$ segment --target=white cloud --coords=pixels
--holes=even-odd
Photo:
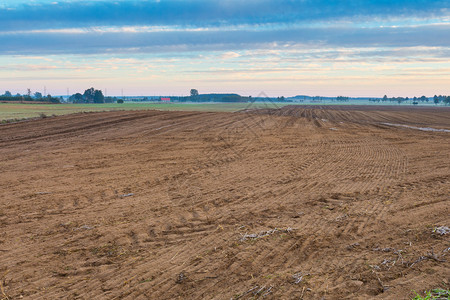
[[[220,57],[223,59],[230,59],[237,58],[241,56],[240,54],[236,52],[233,52],[229,51],[231,52],[226,52],[221,55]]]

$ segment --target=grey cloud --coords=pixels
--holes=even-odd
[[[438,25],[434,26],[385,28],[327,28],[315,29],[309,28],[254,31],[247,30],[233,31],[187,31],[131,33],[127,32],[109,33],[88,32],[84,33],[0,33],[0,54],[6,55],[17,54],[27,55],[34,54],[88,54],[111,53],[153,53],[236,50],[249,49],[269,49],[289,45],[301,44],[328,47],[414,47],[418,46],[437,47],[450,47],[450,25]]]

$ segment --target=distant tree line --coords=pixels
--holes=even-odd
[[[409,98],[410,97],[389,97],[385,94],[384,97],[380,99],[378,98],[373,99],[369,99],[369,101],[376,102],[396,102],[400,104],[404,102],[412,101],[412,104],[416,105],[420,102],[424,102],[429,103],[430,99],[429,98],[425,96]],[[445,105],[449,105],[450,103],[450,96],[446,96],[440,95],[439,96],[435,95],[433,98],[433,103],[437,105],[437,104],[444,103]]]
[[[343,96],[339,96],[335,99],[338,101],[342,101],[345,102],[349,101],[349,97]]]
[[[227,102],[231,103],[242,102],[247,102],[251,100],[251,97],[244,97],[237,94],[200,94],[196,96],[180,96],[170,97],[171,101],[184,102]]]
[[[170,97],[170,101],[183,102],[219,102],[234,103],[266,100],[266,98],[252,98],[252,96],[247,97],[232,93],[217,94],[213,93],[207,94],[200,94],[197,89],[190,89],[190,96],[178,96]],[[101,90],[97,90],[92,87],[86,90],[85,90],[83,94],[77,93],[69,97],[69,102],[78,103],[123,103],[124,99],[113,97],[105,97]],[[395,102],[400,104],[408,101],[414,104],[419,104],[419,102],[429,102],[431,99],[425,96],[409,98],[410,97],[389,97],[385,94],[383,98],[370,98],[369,102]],[[342,102],[346,102],[350,101],[350,97],[344,96],[337,96],[337,98],[316,96],[314,97],[307,97],[315,101],[329,100]],[[432,98],[435,104],[443,103],[449,106],[450,102],[450,96],[436,95]],[[146,101],[153,100],[160,101],[167,100],[163,97],[152,97],[150,100],[147,96],[142,98],[136,99],[133,101]],[[292,101],[292,98],[287,99],[283,96],[275,98],[270,98],[271,101],[278,102],[287,102]],[[302,97],[306,99],[306,95]]]
[[[252,96],[246,97],[236,94],[213,94],[215,93],[207,94],[199,94],[198,89],[191,89],[190,96],[182,96],[170,97],[171,101],[186,102],[225,102],[232,103],[243,102],[247,102],[252,100]]]
[[[41,92],[35,92],[33,95],[30,89],[27,89],[27,94],[22,95],[18,93],[15,95],[11,95],[13,94],[9,91],[5,91],[4,95],[0,95],[0,101],[17,102],[35,102],[56,103],[61,103],[61,98],[53,97],[49,94],[47,96],[43,96]]]
[[[434,95],[433,100],[434,103],[437,104],[442,103],[440,102],[447,104],[445,105],[449,105],[450,103],[450,96],[448,96],[438,95],[440,96]]]

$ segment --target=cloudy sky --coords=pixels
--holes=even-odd
[[[91,86],[105,91],[109,95],[120,95],[122,88],[127,95],[186,95],[192,87],[201,92],[235,92],[245,95],[258,95],[261,91],[271,96],[291,96],[301,94],[331,96],[402,96],[450,94],[450,0],[444,0],[296,0],[183,0],[114,1],[94,0],[71,1],[37,0],[0,0],[0,93],[9,90],[14,93],[25,93],[27,88],[42,92],[45,86],[53,95],[80,92]]]

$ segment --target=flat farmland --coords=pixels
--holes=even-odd
[[[268,104],[263,102],[245,103],[172,103],[150,102],[139,103],[137,102],[128,102],[121,104],[114,103],[94,104],[44,104],[22,103],[0,103],[0,121],[28,119],[29,118],[38,118],[44,115],[48,117],[77,113],[95,112],[116,111],[151,110],[172,111],[195,111],[218,112],[233,112],[251,107],[251,108],[282,107],[289,104],[285,102],[273,103]]]
[[[281,108],[240,112],[123,111],[74,114],[0,126],[0,278],[2,299],[393,299],[410,299],[416,291],[449,287],[449,234],[446,230],[450,225],[450,108],[353,106],[286,106]]]

